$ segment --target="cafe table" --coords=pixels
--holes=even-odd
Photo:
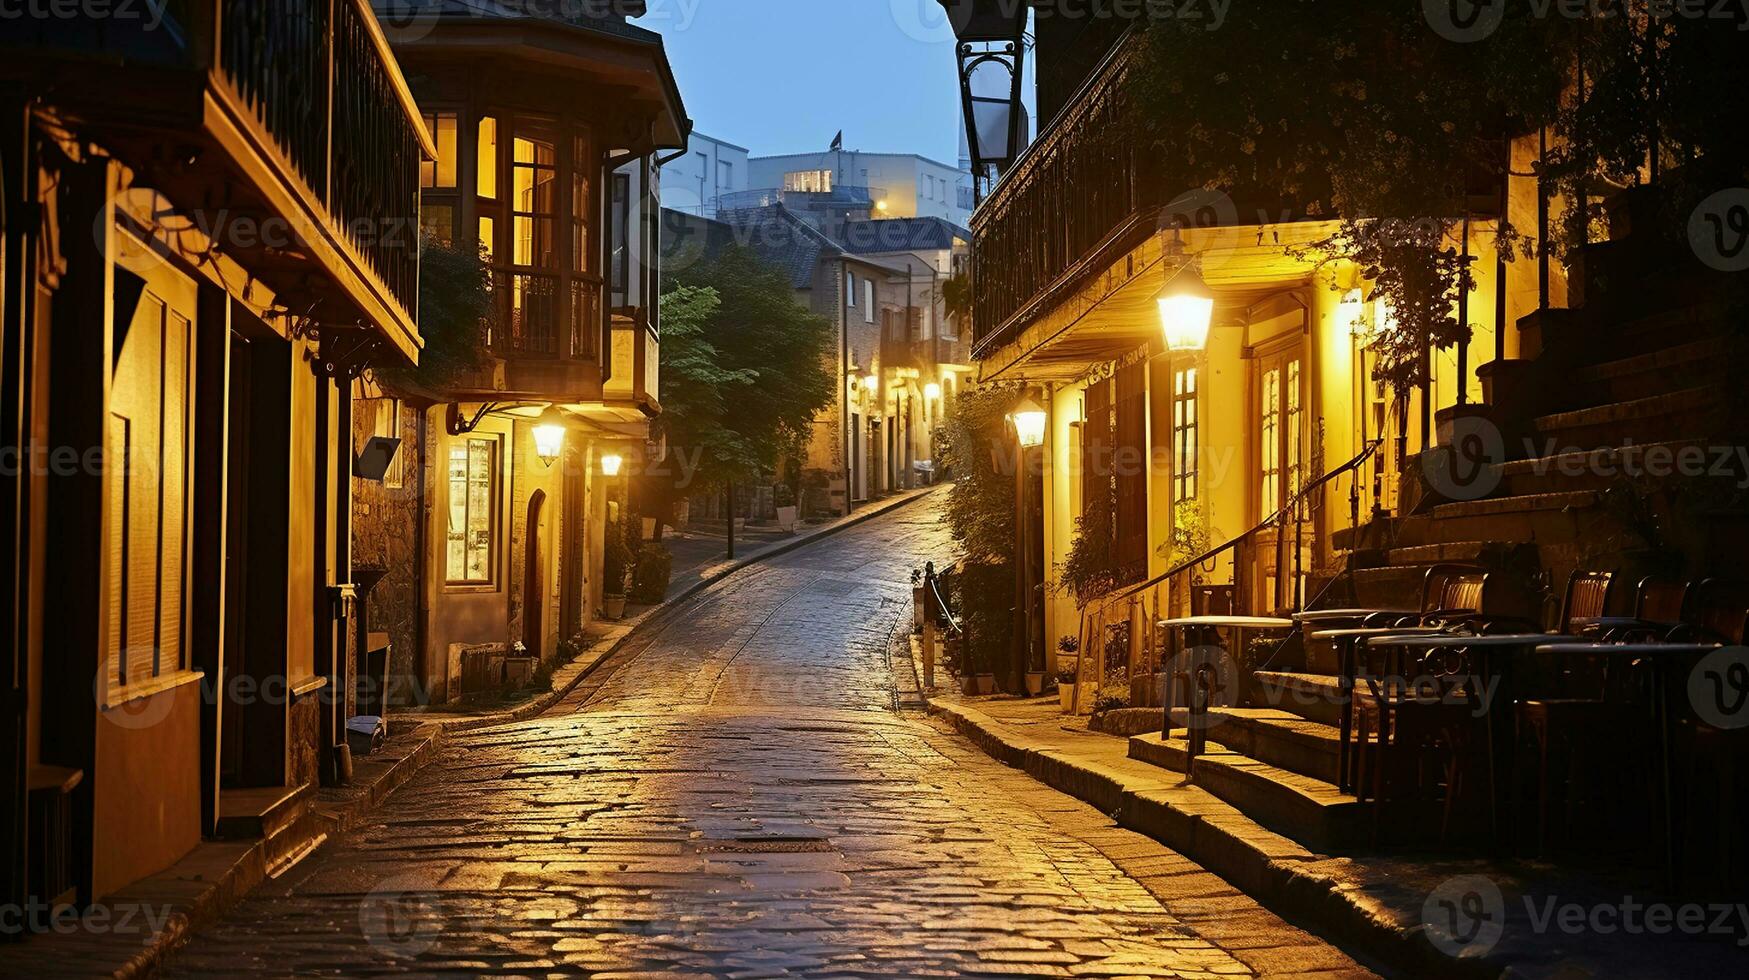
[[[1720,649],[1717,643],[1616,643],[1574,642],[1571,637],[1538,645],[1535,649],[1536,655],[1556,658],[1557,663],[1575,658],[1603,658],[1633,662],[1653,658],[1658,659],[1652,671],[1652,702],[1658,747],[1659,773],[1664,821],[1664,861],[1668,883],[1674,888],[1677,872],[1677,837],[1674,825],[1674,771],[1672,719],[1667,671],[1671,663],[1692,661]]]
[[[1184,646],[1182,640],[1195,630],[1212,632],[1229,628],[1234,634],[1234,644],[1239,650],[1244,650],[1245,634],[1250,631],[1289,630],[1297,625],[1293,619],[1277,617],[1230,615],[1202,615],[1163,620],[1158,623],[1160,629],[1180,636],[1179,650]],[[1171,712],[1173,708],[1172,683],[1169,677],[1164,687],[1162,741],[1169,739],[1172,730]]]
[[[1448,649],[1465,651],[1474,657],[1469,673],[1485,685],[1491,679],[1496,681],[1493,691],[1478,690],[1480,708],[1485,719],[1485,752],[1487,767],[1490,827],[1496,841],[1500,839],[1499,745],[1511,743],[1511,735],[1499,732],[1502,724],[1511,722],[1511,712],[1495,712],[1493,708],[1496,701],[1512,702],[1510,683],[1513,658],[1548,644],[1572,638],[1563,634],[1533,633],[1465,635],[1443,632],[1438,634],[1406,635],[1401,633],[1367,638],[1366,646],[1387,651],[1386,678],[1396,677],[1405,682],[1407,656],[1413,652]]]
[[[1396,627],[1348,627],[1310,630],[1308,639],[1331,642],[1338,654],[1339,730],[1338,790],[1351,793],[1356,791],[1355,757],[1350,744],[1353,727],[1353,692],[1357,673],[1355,661],[1356,645],[1362,640],[1383,636],[1434,634],[1447,632],[1442,627],[1400,626]],[[1308,630],[1314,625],[1315,621],[1302,621]]]

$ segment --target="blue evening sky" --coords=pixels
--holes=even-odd
[[[649,14],[635,23],[663,34],[688,110],[700,132],[748,148],[756,156],[825,150],[841,128],[847,149],[877,152],[917,153],[952,165],[959,160],[960,115],[952,32],[937,0],[649,0]]]

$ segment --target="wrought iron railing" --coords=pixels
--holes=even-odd
[[[1144,171],[1150,157],[1119,133],[1127,110],[1125,82],[1139,42],[1131,38],[1118,46],[1054,123],[998,183],[973,218],[975,268],[973,300],[976,344],[999,332],[1032,301],[1090,255],[1145,204],[1150,180]]]
[[[333,220],[333,224],[409,314],[417,310],[420,136],[385,41],[366,0],[208,0],[216,4],[216,69],[240,109],[252,116],[297,177]]]
[[[1370,517],[1377,503],[1369,500],[1377,483],[1371,469],[1387,439],[1372,439],[1354,458],[1303,486],[1278,509],[1245,532],[1174,566],[1154,577],[1118,590],[1082,608],[1080,650],[1099,652],[1095,662],[1098,682],[1104,682],[1105,646],[1110,631],[1132,621],[1137,606],[1142,614],[1142,632],[1130,649],[1141,651],[1143,661],[1128,664],[1132,677],[1151,673],[1161,645],[1156,632],[1158,622],[1175,617],[1206,614],[1260,615],[1296,612],[1304,608],[1308,526],[1313,525],[1326,500],[1347,481],[1350,527]],[[1253,597],[1263,594],[1252,577],[1262,566],[1263,548],[1274,548],[1275,585],[1272,595],[1262,595],[1265,607],[1253,608]],[[1208,582],[1207,578],[1226,578],[1226,582]]]

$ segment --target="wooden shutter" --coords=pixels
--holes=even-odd
[[[1112,383],[1108,380],[1092,385],[1086,390],[1084,404],[1085,421],[1082,442],[1082,512],[1097,506],[1105,506],[1110,497],[1110,460],[1112,440]]]
[[[1114,479],[1116,484],[1115,533],[1115,565],[1120,585],[1138,581],[1145,577],[1148,565],[1147,383],[1147,362],[1139,362],[1119,371],[1116,376]]]

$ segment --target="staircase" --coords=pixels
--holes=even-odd
[[[1436,454],[1411,461],[1402,496],[1405,513],[1336,534],[1337,547],[1347,552],[1348,568],[1318,606],[1418,609],[1426,570],[1437,563],[1467,563],[1490,568],[1488,612],[1548,622],[1568,573],[1577,568],[1615,570],[1624,614],[1638,579],[1651,574],[1696,578],[1739,571],[1749,550],[1749,521],[1722,508],[1748,476],[1749,414],[1732,373],[1749,355],[1749,278],[1713,272],[1695,261],[1685,242],[1633,231],[1661,226],[1649,216],[1658,203],[1648,189],[1635,189],[1611,206],[1613,240],[1587,247],[1573,272],[1586,300],[1582,308],[1538,311],[1518,323],[1525,358],[1483,365],[1485,403],[1447,409],[1439,414],[1441,439],[1449,443],[1452,432],[1497,432],[1505,455],[1492,455],[1462,494],[1443,494],[1425,473],[1443,463]],[[1254,674],[1243,695],[1244,708],[1212,709],[1208,755],[1186,764],[1182,717],[1175,720],[1181,738],[1163,744],[1158,734],[1131,738],[1130,756],[1172,769],[1266,825],[1311,847],[1339,848],[1356,840],[1358,802],[1336,790],[1339,702],[1335,650],[1310,641],[1285,647],[1298,655]]]
[[[225,840],[262,840],[265,845],[262,850],[266,873],[270,877],[278,877],[295,865],[325,841],[327,835],[321,832],[319,819],[313,808],[314,790],[309,783],[294,787],[231,788],[221,789],[219,814],[214,837]]]

